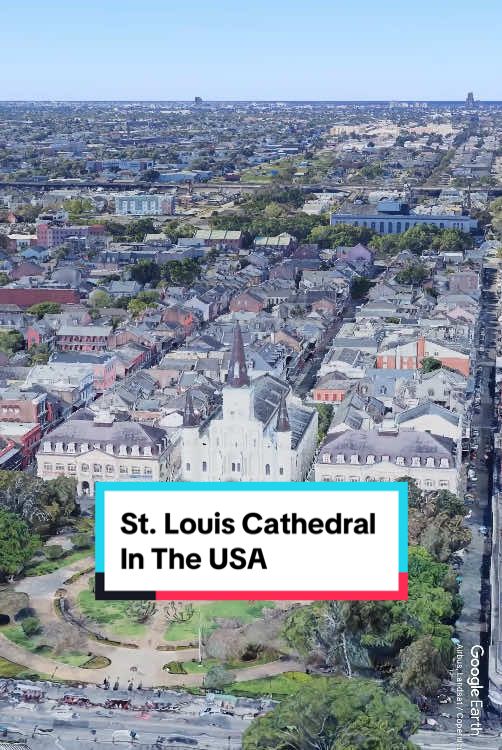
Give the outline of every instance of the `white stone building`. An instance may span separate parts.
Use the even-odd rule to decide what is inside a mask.
[[[421,489],[429,491],[442,489],[456,492],[459,484],[459,459],[454,441],[449,438],[413,430],[380,428],[369,430],[351,430],[333,435],[329,433],[320,448],[315,467],[315,481],[346,481],[354,482],[395,481],[404,477],[412,477]]]
[[[117,418],[108,413],[95,414],[87,409],[79,409],[71,418],[43,437],[37,455],[37,475],[46,480],[62,476],[74,477],[77,481],[77,494],[94,496],[95,481],[173,481],[179,472],[179,457],[176,444],[171,443],[165,430],[136,422]]]
[[[227,381],[223,389],[223,404],[201,423],[194,410],[191,395],[187,394],[182,433],[181,476],[183,481],[303,481],[310,470],[316,446],[317,432],[317,411],[303,406],[289,396],[289,385],[270,375],[264,375],[250,381],[246,367],[241,331],[237,323],[235,330]]]

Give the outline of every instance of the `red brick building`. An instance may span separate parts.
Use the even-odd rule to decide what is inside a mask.
[[[251,312],[258,313],[265,309],[268,301],[250,290],[245,290],[232,298],[229,305],[230,312]]]
[[[66,289],[38,287],[34,288],[29,287],[25,288],[12,288],[0,287],[0,305],[7,304],[13,304],[23,308],[27,308],[35,304],[42,302],[55,302],[61,304],[78,304],[80,301],[80,295],[76,289]]]

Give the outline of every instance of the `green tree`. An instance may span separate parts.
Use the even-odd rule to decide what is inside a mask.
[[[133,241],[142,242],[146,234],[153,233],[155,232],[155,226],[153,220],[149,218],[142,218],[128,224],[125,228],[125,235]]]
[[[446,657],[451,648],[452,623],[458,611],[458,604],[449,566],[436,561],[426,550],[420,547],[411,547],[409,554],[409,600],[386,602],[375,601],[329,602],[318,602],[291,611],[286,618],[283,631],[287,642],[300,654],[307,659],[313,658],[348,674],[358,669],[367,668],[381,649],[397,656],[399,664],[400,651],[423,636],[432,636],[436,645]]]
[[[272,712],[261,718],[254,720],[243,736],[243,750],[316,750],[405,750],[416,748],[407,738],[418,728],[420,721],[419,711],[405,696],[386,692],[378,683],[371,680],[335,678],[317,678],[298,692],[282,701]]]
[[[318,443],[322,442],[327,434],[333,415],[333,409],[332,405],[328,404],[316,404],[316,408],[318,412]]]
[[[55,560],[60,559],[65,555],[64,548],[60,545],[55,544],[51,545],[46,545],[42,550],[45,556],[49,560]]]
[[[52,532],[67,522],[69,518],[77,514],[76,497],[76,481],[69,477],[59,477],[53,480],[46,481],[23,472],[13,471],[0,471],[0,507],[14,513],[27,522],[30,528],[40,533]]]
[[[372,285],[370,280],[363,276],[364,277],[358,277],[353,280],[351,286],[351,294],[354,299],[360,299],[366,296],[368,292]]]
[[[131,601],[127,606],[127,614],[135,623],[146,623],[155,613],[157,608],[155,602],[149,601],[139,601]]]
[[[47,301],[39,303],[33,305],[27,309],[27,313],[34,315],[39,319],[43,318],[47,314],[57,314],[61,312],[61,304],[54,302]]]
[[[153,169],[148,169],[141,173],[141,181],[153,183],[158,181],[160,176],[160,171]]]
[[[394,675],[393,681],[396,686],[413,696],[423,695],[436,696],[442,681],[448,677],[448,671],[451,667],[452,649],[441,649],[441,642],[429,635],[420,638],[404,649],[401,655],[400,664]]]
[[[34,617],[28,617],[21,621],[21,626],[24,633],[27,637],[31,637],[36,634],[40,632],[41,628],[41,623],[38,618],[33,616]]]
[[[24,339],[21,333],[16,330],[10,330],[8,331],[0,331],[0,351],[1,351],[10,356],[17,351],[21,350],[24,346]]]
[[[138,317],[147,310],[150,306],[148,302],[143,301],[136,298],[130,300],[127,308],[128,312],[135,318]]]
[[[397,283],[405,285],[420,285],[429,275],[426,267],[420,263],[411,263],[397,273],[395,277]]]
[[[132,279],[142,285],[149,284],[155,284],[159,281],[161,276],[160,272],[160,268],[158,264],[152,261],[146,260],[141,260],[129,268],[129,273]]]
[[[90,549],[92,546],[92,534],[88,533],[78,533],[71,536],[71,541],[75,549],[79,550],[82,549]]]
[[[233,674],[220,665],[215,665],[210,667],[204,678],[204,686],[209,689],[221,690],[232,683],[233,679]]]
[[[31,367],[38,364],[45,364],[48,362],[50,354],[49,349],[47,344],[40,344],[31,346],[28,351],[29,359],[29,363]]]
[[[424,358],[421,363],[421,371],[424,373],[428,373],[442,368],[442,364],[441,361],[431,356]]]
[[[112,298],[104,289],[98,289],[92,292],[92,305],[97,308],[103,308],[112,306],[113,302]]]
[[[335,248],[341,246],[353,246],[359,243],[367,244],[375,234],[373,230],[363,227],[357,227],[350,225],[339,224],[331,226],[317,226],[312,229],[309,235],[309,242],[317,243],[323,248]]]
[[[27,523],[15,514],[0,508],[0,578],[12,580],[15,575],[19,573],[40,547],[40,540],[38,536],[30,531]]]

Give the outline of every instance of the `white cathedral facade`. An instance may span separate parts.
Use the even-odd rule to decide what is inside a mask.
[[[221,407],[201,423],[194,410],[191,394],[187,394],[182,431],[181,480],[186,481],[263,481],[304,481],[311,467],[316,447],[317,435],[317,411],[303,406],[289,395],[290,388],[286,383],[270,375],[264,375],[252,381],[248,378],[241,331],[237,323],[235,330],[227,381],[223,389],[223,402]]]

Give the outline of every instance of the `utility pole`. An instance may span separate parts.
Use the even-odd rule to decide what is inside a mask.
[[[201,611],[199,608],[199,614],[198,635],[198,659],[199,665],[202,664],[202,646],[201,625]]]

